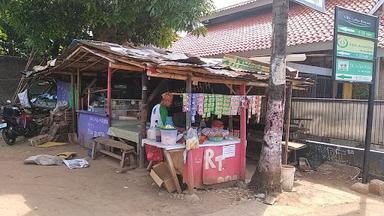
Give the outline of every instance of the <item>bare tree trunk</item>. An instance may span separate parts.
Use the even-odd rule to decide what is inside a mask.
[[[271,62],[269,85],[267,90],[268,104],[267,102],[266,124],[260,158],[258,165],[249,185],[250,188],[259,192],[263,192],[268,194],[272,193],[281,192],[281,185],[280,181],[281,177],[281,154],[282,156],[281,145],[283,132],[284,110],[285,89],[286,81],[286,55],[287,33],[287,27],[289,4],[289,0],[273,0],[273,30]]]

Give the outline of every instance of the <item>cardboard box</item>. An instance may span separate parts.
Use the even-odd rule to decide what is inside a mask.
[[[176,189],[175,185],[173,181],[172,176],[166,163],[162,162],[161,163],[154,165],[151,170],[150,175],[156,184],[160,187],[162,187],[162,186],[170,193],[174,192]]]

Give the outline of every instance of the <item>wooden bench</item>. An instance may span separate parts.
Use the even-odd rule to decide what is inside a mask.
[[[291,151],[293,152],[294,162],[295,164],[297,160],[297,158],[296,151],[299,150],[307,148],[307,145],[302,143],[292,142],[288,142],[288,149],[289,153]],[[286,144],[285,141],[283,141],[281,142],[284,147],[285,147]]]
[[[120,167],[123,169],[127,161],[129,162],[129,166],[132,168],[136,168],[136,155],[135,148],[125,143],[108,138],[102,137],[98,137],[93,140],[92,147],[92,151],[91,156],[93,160],[97,157],[96,156],[97,152],[99,152],[109,156],[117,159],[120,160]],[[121,150],[122,154],[120,155],[113,152],[113,149],[117,149]],[[109,148],[103,149],[97,149],[98,145],[101,145]],[[130,165],[133,160],[134,165]]]

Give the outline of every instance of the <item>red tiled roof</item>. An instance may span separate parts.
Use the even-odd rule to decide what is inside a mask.
[[[226,11],[231,9],[240,7],[246,5],[256,2],[258,0],[248,0],[246,1],[240,2],[236,4],[227,6],[222,8],[217,9],[215,12]]]
[[[236,21],[229,22],[209,27],[207,35],[199,37],[188,35],[173,44],[172,51],[184,52],[200,56],[211,56],[229,53],[241,52],[253,50],[258,50],[269,49],[271,45],[272,24],[271,26],[272,14],[270,11],[269,13]],[[329,42],[333,40],[334,12],[335,5],[351,9],[359,12],[368,13],[376,4],[379,0],[327,0],[326,9],[326,13],[322,13],[301,5],[297,5],[291,8],[289,12],[288,31],[288,46],[291,46],[321,42]],[[379,46],[384,48],[384,36],[383,32],[384,24],[384,19],[381,20],[379,39]]]

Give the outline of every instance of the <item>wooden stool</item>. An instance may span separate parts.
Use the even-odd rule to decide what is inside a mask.
[[[131,168],[131,161],[136,161],[136,153],[134,147],[133,147],[122,142],[113,140],[113,139],[102,137],[97,137],[99,138],[95,138],[92,144],[92,152],[91,156],[93,160],[96,158],[96,152],[100,152],[104,154],[120,160],[120,168],[124,168],[127,159]],[[97,150],[97,145],[107,146],[111,148],[111,151],[105,150],[103,149]],[[121,150],[122,154],[120,155],[113,152],[112,151],[113,147]],[[132,168],[136,168],[135,164]]]

